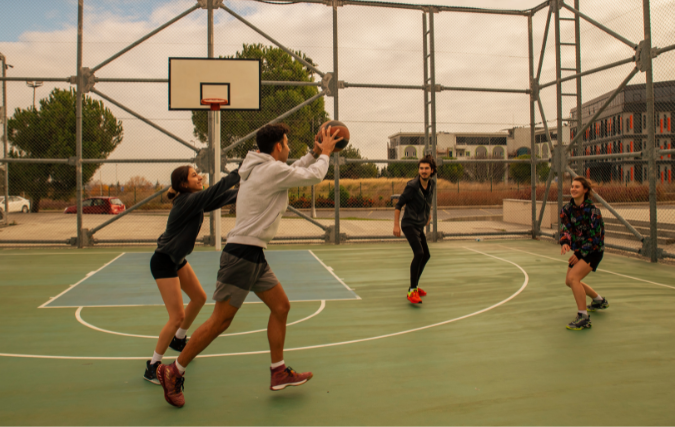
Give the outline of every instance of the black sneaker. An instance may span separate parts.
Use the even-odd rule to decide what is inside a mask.
[[[186,337],[182,339],[178,339],[178,338],[174,336],[169,346],[172,349],[176,351],[181,352],[185,347],[188,341],[188,338]]]
[[[161,361],[155,362],[155,363],[151,365],[150,362],[152,361],[147,361],[146,364],[146,368],[145,373],[143,377],[146,380],[154,384],[159,385],[160,385],[160,383],[156,376],[157,369],[161,363]]]
[[[591,304],[587,306],[587,311],[591,312],[595,312],[597,310],[603,310],[608,308],[609,304],[607,300],[603,297],[602,301],[599,301],[593,300]]]
[[[572,322],[567,325],[567,329],[574,330],[581,330],[586,328],[590,328],[591,326],[590,314],[588,317],[584,316],[580,313],[577,313],[577,317]]]

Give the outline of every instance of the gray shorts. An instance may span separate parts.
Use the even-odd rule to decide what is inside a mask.
[[[214,301],[224,301],[229,300],[229,304],[237,308],[241,307],[249,292],[263,292],[273,288],[280,282],[270,267],[264,259],[260,262],[255,262],[248,259],[242,258],[224,251],[221,255],[220,266],[217,278],[216,290],[213,295]]]

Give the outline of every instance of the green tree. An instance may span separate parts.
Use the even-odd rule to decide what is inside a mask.
[[[357,164],[351,163],[340,165],[340,178],[347,178],[355,179],[360,178],[376,178],[378,175],[378,169],[374,163],[361,163]],[[340,156],[347,159],[363,159],[359,149],[351,146],[348,146],[340,152]],[[326,179],[334,179],[334,166],[332,161],[326,176]]]
[[[8,139],[11,144],[9,158],[68,158],[76,155],[76,93],[72,90],[54,89],[48,97],[40,100],[40,108],[16,109],[12,118],[8,119]],[[16,194],[24,192],[32,199],[31,208],[33,212],[39,212],[41,199],[49,197],[55,199],[66,200],[74,195],[76,188],[76,180],[75,167],[64,164],[13,164],[10,168],[10,193]],[[94,159],[105,159],[123,141],[123,125],[101,101],[97,101],[85,96],[83,100],[82,139],[82,150],[83,158]],[[82,164],[83,185],[88,183],[101,164]]]
[[[226,147],[318,93],[317,86],[272,86],[266,85],[261,87],[261,111],[221,111],[221,147]],[[228,58],[262,59],[262,80],[275,81],[291,81],[314,82],[314,73],[281,49],[260,44],[243,44],[243,50]],[[313,144],[314,137],[322,123],[328,120],[328,116],[324,109],[324,99],[320,98],[311,104],[306,106],[283,120],[291,129],[289,136],[290,158],[297,158],[305,154]],[[193,111],[192,116],[195,136],[202,142],[208,141],[208,120],[207,111]],[[255,137],[229,152],[227,156],[243,158],[255,144]],[[313,63],[311,59],[300,52],[295,52],[308,62]]]
[[[438,171],[437,174],[439,179],[445,179],[454,182],[461,180],[464,175],[464,168],[462,164],[452,163],[454,164],[444,164],[438,167]],[[452,157],[444,157],[444,159],[452,160]]]
[[[531,179],[531,165],[528,163],[517,163],[509,165],[509,173],[512,180],[519,183],[529,183]],[[547,180],[551,166],[547,163],[537,163],[537,178],[539,182]],[[531,159],[531,155],[527,154],[516,157],[518,159]]]

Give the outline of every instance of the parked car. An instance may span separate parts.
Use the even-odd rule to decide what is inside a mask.
[[[126,207],[121,200],[115,197],[94,197],[83,200],[83,214],[110,214],[115,215],[125,211]],[[77,213],[77,206],[70,206],[65,209],[63,213],[69,214],[73,214]]]
[[[30,212],[30,201],[22,197],[18,196],[9,196],[9,213],[17,212],[21,212],[26,213]],[[4,211],[5,207],[5,197],[0,195],[0,210]]]

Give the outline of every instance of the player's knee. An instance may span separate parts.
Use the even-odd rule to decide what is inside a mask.
[[[173,326],[177,329],[180,328],[181,325],[185,318],[185,314],[184,311],[180,313],[177,313],[169,318],[172,325]]]
[[[282,301],[275,305],[274,314],[277,315],[285,316],[289,313],[290,309],[290,303],[287,299],[284,301]]]
[[[228,318],[224,318],[218,319],[218,320],[215,325],[217,330],[219,334],[225,331],[230,325],[233,319],[232,317],[226,317]]]
[[[203,306],[206,302],[207,297],[206,293],[202,290],[192,301],[201,306]]]
[[[573,279],[570,275],[566,276],[565,282],[566,286],[571,287],[572,287],[573,281]]]

